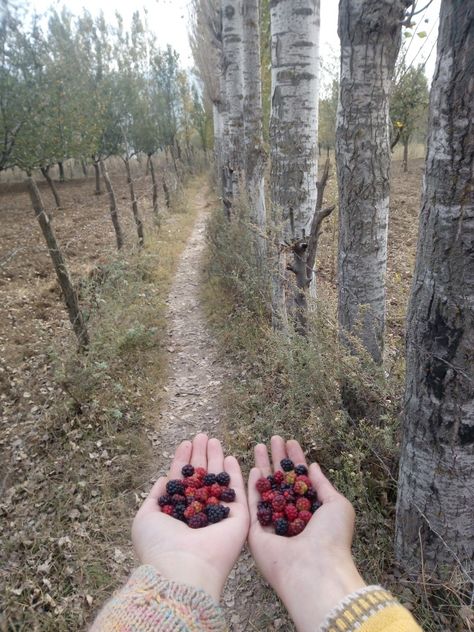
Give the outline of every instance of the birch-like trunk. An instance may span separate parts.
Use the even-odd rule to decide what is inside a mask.
[[[319,55],[320,0],[281,0],[270,4],[272,64],[272,108],[270,126],[271,156],[271,185],[272,217],[277,251],[273,268],[273,323],[276,328],[283,326],[286,321],[285,286],[286,252],[280,245],[284,240],[292,248],[300,240],[305,240],[309,232],[316,205],[317,193]],[[294,282],[289,304],[296,304],[299,292]],[[299,252],[294,252],[294,257],[305,256],[304,248]]]
[[[75,290],[59,245],[49,218],[44,208],[40,193],[34,180],[30,175],[27,179],[27,184],[32,204],[34,211],[47,245],[48,249],[64,299],[68,313],[69,318],[78,341],[79,351],[86,351],[89,345],[89,338],[83,315],[79,307],[77,294]]]
[[[115,193],[106,168],[104,161],[100,160],[99,162],[102,174],[109,196],[109,206],[111,218],[116,238],[117,248],[119,250],[123,247],[123,235],[118,215]]]
[[[401,25],[409,0],[340,0],[338,29],[341,43],[340,97],[337,118],[336,143],[336,156],[339,190],[339,255],[338,264],[339,286],[339,321],[342,331],[359,336],[364,346],[378,364],[382,362],[385,318],[385,286],[390,178],[389,102],[395,63],[401,41]]]
[[[226,137],[224,141],[224,150],[225,154],[224,163],[225,196],[229,199],[234,199],[238,196],[243,167],[243,136],[244,132],[243,117],[243,29],[242,0],[222,0],[221,4],[222,10],[222,28],[223,68],[226,97],[228,107],[227,114]]]
[[[474,139],[474,3],[457,0],[442,0],[437,63],[431,90],[429,135],[415,273],[408,312],[407,335],[407,370],[402,448],[398,492],[396,534],[396,554],[403,567],[419,575],[422,570],[443,576],[455,567],[461,568],[463,579],[474,571],[474,181],[473,157]]]
[[[266,222],[264,175],[266,160],[263,142],[260,41],[260,13],[259,0],[243,0],[244,41],[243,46],[243,86],[244,100],[243,104],[245,133],[244,160],[247,194],[250,206],[250,218],[255,227],[256,233],[254,241],[259,262],[263,264],[266,250],[265,230]]]
[[[139,248],[144,246],[144,236],[143,223],[139,211],[138,207],[138,203],[135,192],[133,180],[130,167],[129,159],[125,158],[124,160],[126,171],[132,207],[132,212],[137,231]]]

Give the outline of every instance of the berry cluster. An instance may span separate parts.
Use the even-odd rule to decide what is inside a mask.
[[[296,465],[289,459],[283,459],[280,464],[283,471],[279,470],[266,478],[260,478],[256,484],[256,489],[260,493],[261,499],[258,504],[257,517],[262,526],[273,526],[276,534],[286,536],[295,536],[302,532],[314,513],[321,505],[309,479],[307,468],[303,465]]]
[[[230,477],[225,471],[218,474],[210,474],[203,468],[195,468],[191,465],[185,465],[182,470],[183,479],[168,480],[166,487],[166,494],[157,499],[162,512],[184,522],[191,528],[200,528],[218,522],[229,516],[230,508],[220,503],[229,503],[235,500],[235,490],[229,487]]]

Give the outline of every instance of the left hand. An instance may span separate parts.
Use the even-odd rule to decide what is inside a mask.
[[[155,484],[135,517],[132,528],[132,540],[141,563],[152,565],[162,576],[205,590],[218,602],[229,573],[237,559],[247,536],[249,525],[249,513],[243,479],[239,464],[233,456],[224,457],[222,445],[216,438],[209,439],[205,434],[198,434],[192,442],[186,440],[178,446],[167,477],[160,478]],[[189,463],[196,467],[204,467],[210,473],[227,472],[230,476],[230,487],[234,488],[236,493],[236,501],[230,504],[230,516],[220,522],[200,529],[192,529],[182,522],[161,512],[157,502],[159,497],[165,493],[167,480],[182,478],[181,470],[184,465]]]

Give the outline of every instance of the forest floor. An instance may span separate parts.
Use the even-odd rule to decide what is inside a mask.
[[[5,612],[0,616],[0,630],[81,630],[107,596],[123,581],[134,562],[128,533],[132,516],[155,477],[164,472],[178,442],[203,430],[223,440],[225,447],[233,446],[236,428],[226,420],[226,388],[236,370],[207,323],[203,309],[201,279],[206,220],[217,202],[202,178],[191,180],[177,204],[177,212],[166,215],[158,232],[153,226],[149,200],[149,181],[143,177],[136,182],[149,242],[141,256],[131,245],[134,233],[125,179],[113,175],[129,245],[126,252],[117,258],[105,196],[92,196],[93,179],[67,182],[59,187],[65,199],[64,210],[54,212],[54,225],[75,279],[83,290],[82,302],[90,312],[89,326],[95,342],[87,363],[69,362],[75,345],[28,197],[20,185],[3,186],[0,192],[0,329],[0,404],[1,408],[0,445],[2,451],[0,516],[2,541],[0,581]],[[403,336],[403,324],[416,246],[422,161],[413,161],[408,174],[401,173],[398,162],[394,166],[388,284],[388,347],[399,349]],[[280,605],[258,576],[245,549],[227,584],[223,604],[230,629],[236,632],[293,629]],[[321,274],[326,283],[335,284],[337,233],[333,223],[326,224],[319,248],[325,252]],[[105,279],[97,283],[96,271],[104,272]]]

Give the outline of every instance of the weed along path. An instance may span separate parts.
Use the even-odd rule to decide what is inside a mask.
[[[169,361],[169,379],[165,389],[168,398],[163,404],[154,430],[151,437],[156,455],[158,475],[165,474],[177,444],[200,431],[224,440],[225,429],[221,423],[221,388],[230,372],[219,360],[212,334],[207,328],[205,316],[200,301],[200,279],[205,243],[206,220],[211,206],[211,194],[202,190],[189,204],[195,204],[197,212],[194,228],[180,261],[168,299]],[[228,580],[222,602],[228,625],[231,631],[290,629],[288,625],[283,623],[281,608],[277,601],[264,585],[255,569],[248,551],[244,549]]]

